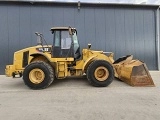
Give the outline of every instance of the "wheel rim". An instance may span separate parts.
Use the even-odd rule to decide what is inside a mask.
[[[107,68],[100,66],[102,67],[98,67],[95,71],[94,74],[95,78],[99,81],[104,81],[108,78],[109,74],[109,72]]]
[[[29,78],[31,82],[35,84],[39,84],[40,83],[44,80],[45,76],[44,72],[40,69],[36,68],[36,69],[31,70],[29,74]]]

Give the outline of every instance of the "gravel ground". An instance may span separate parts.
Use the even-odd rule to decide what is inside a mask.
[[[73,79],[59,80],[53,83],[49,88],[41,90],[32,90],[25,86],[21,78],[14,79],[12,78],[8,78],[2,75],[0,77],[0,119],[3,120],[122,120],[159,120],[160,118],[160,72],[156,71],[150,71],[152,77],[156,86],[157,87],[132,87],[118,80],[114,80],[112,84],[107,87],[99,88],[90,86],[87,80],[83,78]]]

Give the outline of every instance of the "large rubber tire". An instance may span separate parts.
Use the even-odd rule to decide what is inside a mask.
[[[53,68],[49,64],[42,61],[38,61],[30,63],[28,66],[27,65],[23,73],[23,78],[24,82],[29,88],[34,89],[43,89],[48,87],[54,80],[54,72]]]
[[[88,67],[87,72],[87,78],[88,80],[91,84],[92,85],[96,87],[105,87],[112,83],[112,82],[114,78],[114,71],[112,65],[108,62],[104,60],[97,60],[93,61]]]

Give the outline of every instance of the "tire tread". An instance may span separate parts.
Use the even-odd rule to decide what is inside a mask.
[[[43,61],[37,61],[33,62],[26,66],[26,67],[23,73],[23,80],[24,82],[29,88],[34,89],[42,89],[47,88],[50,84],[51,86],[51,84],[54,80],[54,70],[51,65]],[[49,73],[48,74],[50,79],[47,80],[49,81],[45,84],[44,84],[40,87],[31,87],[26,80],[26,74],[27,76],[29,71],[27,70],[32,66],[33,67],[38,65],[39,66],[46,67],[44,68],[48,69]]]
[[[92,62],[91,62],[87,69],[87,78],[90,84],[96,87],[105,87],[112,83],[112,82],[114,78],[114,72],[113,68],[110,63],[104,60],[96,60]],[[95,68],[96,70],[95,66],[98,64],[103,64],[108,66],[108,68],[106,69],[108,69],[110,74],[106,81],[105,82],[101,82],[97,80],[96,79],[91,71]]]

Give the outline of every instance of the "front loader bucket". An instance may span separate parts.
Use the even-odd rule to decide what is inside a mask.
[[[147,67],[145,63],[144,63],[139,60],[132,60],[133,56],[131,55],[130,55],[120,58],[113,63],[113,65],[117,74],[116,73],[116,77],[128,84],[132,86],[155,86],[150,74]]]

